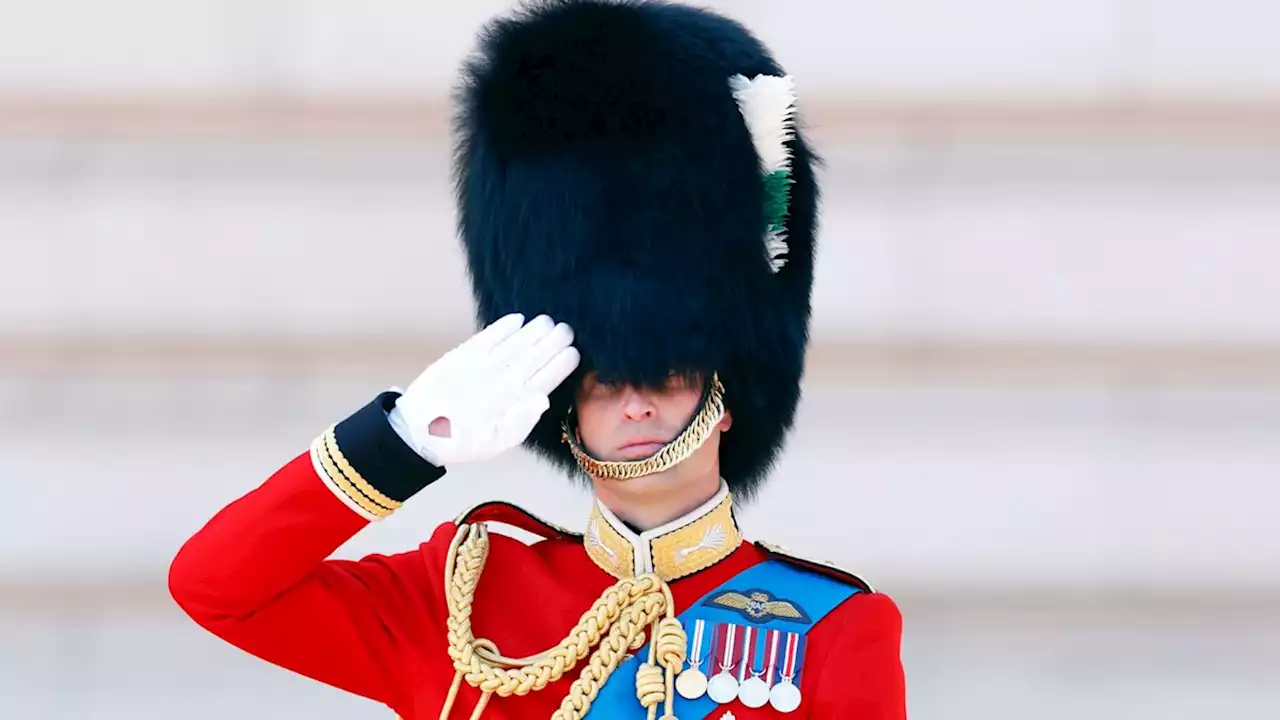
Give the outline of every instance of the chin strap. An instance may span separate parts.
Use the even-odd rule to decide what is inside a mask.
[[[663,720],[677,720],[673,713],[673,684],[685,661],[687,636],[676,615],[670,587],[656,575],[649,574],[621,580],[605,591],[563,641],[540,654],[519,659],[502,656],[494,642],[474,636],[471,620],[473,599],[489,550],[488,530],[482,525],[461,524],[452,542],[445,567],[449,650],[456,672],[439,718],[447,720],[463,680],[483,693],[470,718],[478,720],[492,696],[524,695],[548,687],[590,654],[589,659],[551,720],[582,720],[601,687],[628,654],[645,645],[647,627],[652,635],[647,663],[640,667],[636,674],[637,697],[648,712],[648,720],[656,719],[659,704],[664,706]],[[532,598],[512,609],[536,621],[536,599]]]
[[[683,431],[673,440],[648,458],[631,461],[602,461],[591,456],[582,445],[577,431],[572,422],[572,412],[563,424],[563,441],[567,443],[580,468],[587,474],[595,478],[624,480],[657,473],[669,469],[692,455],[711,435],[724,416],[724,387],[717,375],[713,375],[704,394],[699,411],[693,417]]]

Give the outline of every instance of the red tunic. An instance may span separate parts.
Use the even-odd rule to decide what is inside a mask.
[[[325,559],[367,523],[336,498],[315,474],[308,456],[301,455],[258,488],[221,511],[180,550],[171,567],[170,586],[174,598],[197,623],[224,640],[264,660],[389,706],[406,720],[436,720],[454,673],[447,652],[443,568],[455,525],[444,524],[415,551],[351,561]],[[494,533],[488,562],[477,590],[473,615],[477,634],[493,639],[507,656],[532,655],[560,642],[588,607],[616,580],[590,560],[579,539],[554,537],[531,545]],[[893,602],[883,594],[857,593],[809,631],[800,710],[784,716],[769,707],[753,710],[736,703],[727,706],[738,720],[775,717],[886,720],[905,718],[903,673],[899,653],[901,617]],[[707,570],[670,583],[678,613],[734,575],[767,557],[765,551],[745,541],[733,555]],[[522,697],[493,698],[484,718],[547,718],[555,711],[573,679],[570,675],[545,689]],[[467,719],[480,694],[464,683],[453,716]]]
[[[183,546],[171,565],[169,584],[173,598],[195,622],[224,640],[264,660],[388,706],[406,720],[436,720],[455,672],[447,652],[444,566],[456,525],[446,522],[418,549],[393,555],[372,555],[357,561],[326,559],[369,522],[342,502],[321,479],[305,453],[290,462],[260,486],[222,510]],[[595,564],[578,536],[559,533],[530,545],[492,531],[490,555],[475,594],[473,622],[477,635],[495,641],[503,655],[518,657],[536,654],[560,642],[615,578]],[[767,706],[755,711],[735,702],[709,715],[718,720],[730,709],[738,720],[784,717],[895,720],[905,717],[904,681],[900,655],[901,617],[895,604],[884,594],[865,592],[853,595],[810,629],[801,682],[803,704],[787,716]],[[744,569],[770,556],[762,547],[746,542],[714,566],[669,583],[679,612]],[[578,673],[576,669],[557,682],[528,696],[493,697],[482,717],[527,720],[552,716]],[[480,693],[464,683],[451,717],[468,719]]]

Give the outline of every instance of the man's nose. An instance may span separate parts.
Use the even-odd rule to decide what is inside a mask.
[[[656,415],[656,409],[648,394],[634,388],[627,388],[623,401],[623,413],[628,420],[637,421],[649,419]]]

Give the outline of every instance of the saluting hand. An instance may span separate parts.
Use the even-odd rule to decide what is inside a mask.
[[[523,315],[512,314],[499,319],[431,364],[398,399],[389,419],[403,439],[425,459],[438,466],[487,460],[523,442],[549,405],[549,395],[577,368],[581,356],[573,346],[573,329],[542,314],[525,324]]]

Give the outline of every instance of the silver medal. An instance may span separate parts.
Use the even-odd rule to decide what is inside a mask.
[[[765,654],[757,663],[754,657],[749,669],[751,677],[743,681],[739,694],[739,699],[744,705],[753,709],[761,708],[769,702],[771,685],[777,668],[779,644],[782,632],[775,629],[765,631],[765,640],[762,648]],[[755,669],[758,663],[760,670]]]
[[[776,710],[782,713],[789,713],[798,709],[801,703],[801,693],[799,689],[793,682],[798,670],[800,637],[793,633],[788,633],[783,656],[783,662],[780,681],[772,687],[769,693],[769,703]]]
[[[735,641],[737,628],[731,624],[725,624],[721,626],[724,640],[723,656],[715,658],[720,670],[714,677],[710,678],[707,689],[707,694],[713,701],[723,705],[731,702],[737,698],[739,687],[738,681],[732,672],[736,647]],[[718,643],[712,642],[713,650],[717,647]]]
[[[738,695],[738,700],[749,707],[761,707],[767,699],[767,688],[754,671],[754,663],[756,659],[755,645],[756,629],[750,626],[746,626],[739,629],[743,636],[742,643],[742,654],[739,663],[737,680],[739,684]],[[757,699],[761,700],[758,705],[752,705]],[[760,698],[762,689],[764,700]]]
[[[679,674],[676,680],[676,690],[684,699],[695,700],[701,697],[706,693],[708,685],[708,679],[701,669],[703,661],[702,648],[706,620],[696,620],[693,637],[691,639],[692,647],[689,653],[690,659],[690,667]]]
[[[784,678],[782,682],[775,685],[769,693],[769,703],[773,708],[782,713],[790,713],[799,708],[801,701],[801,694],[798,688],[788,679]]]
[[[767,684],[759,677],[751,677],[742,684],[739,690],[738,699],[744,705],[750,708],[759,708],[767,704],[770,698],[770,690]]]
[[[711,678],[708,684],[707,693],[711,699],[721,705],[733,702],[738,696],[739,686],[736,678],[729,671],[723,671]]]

